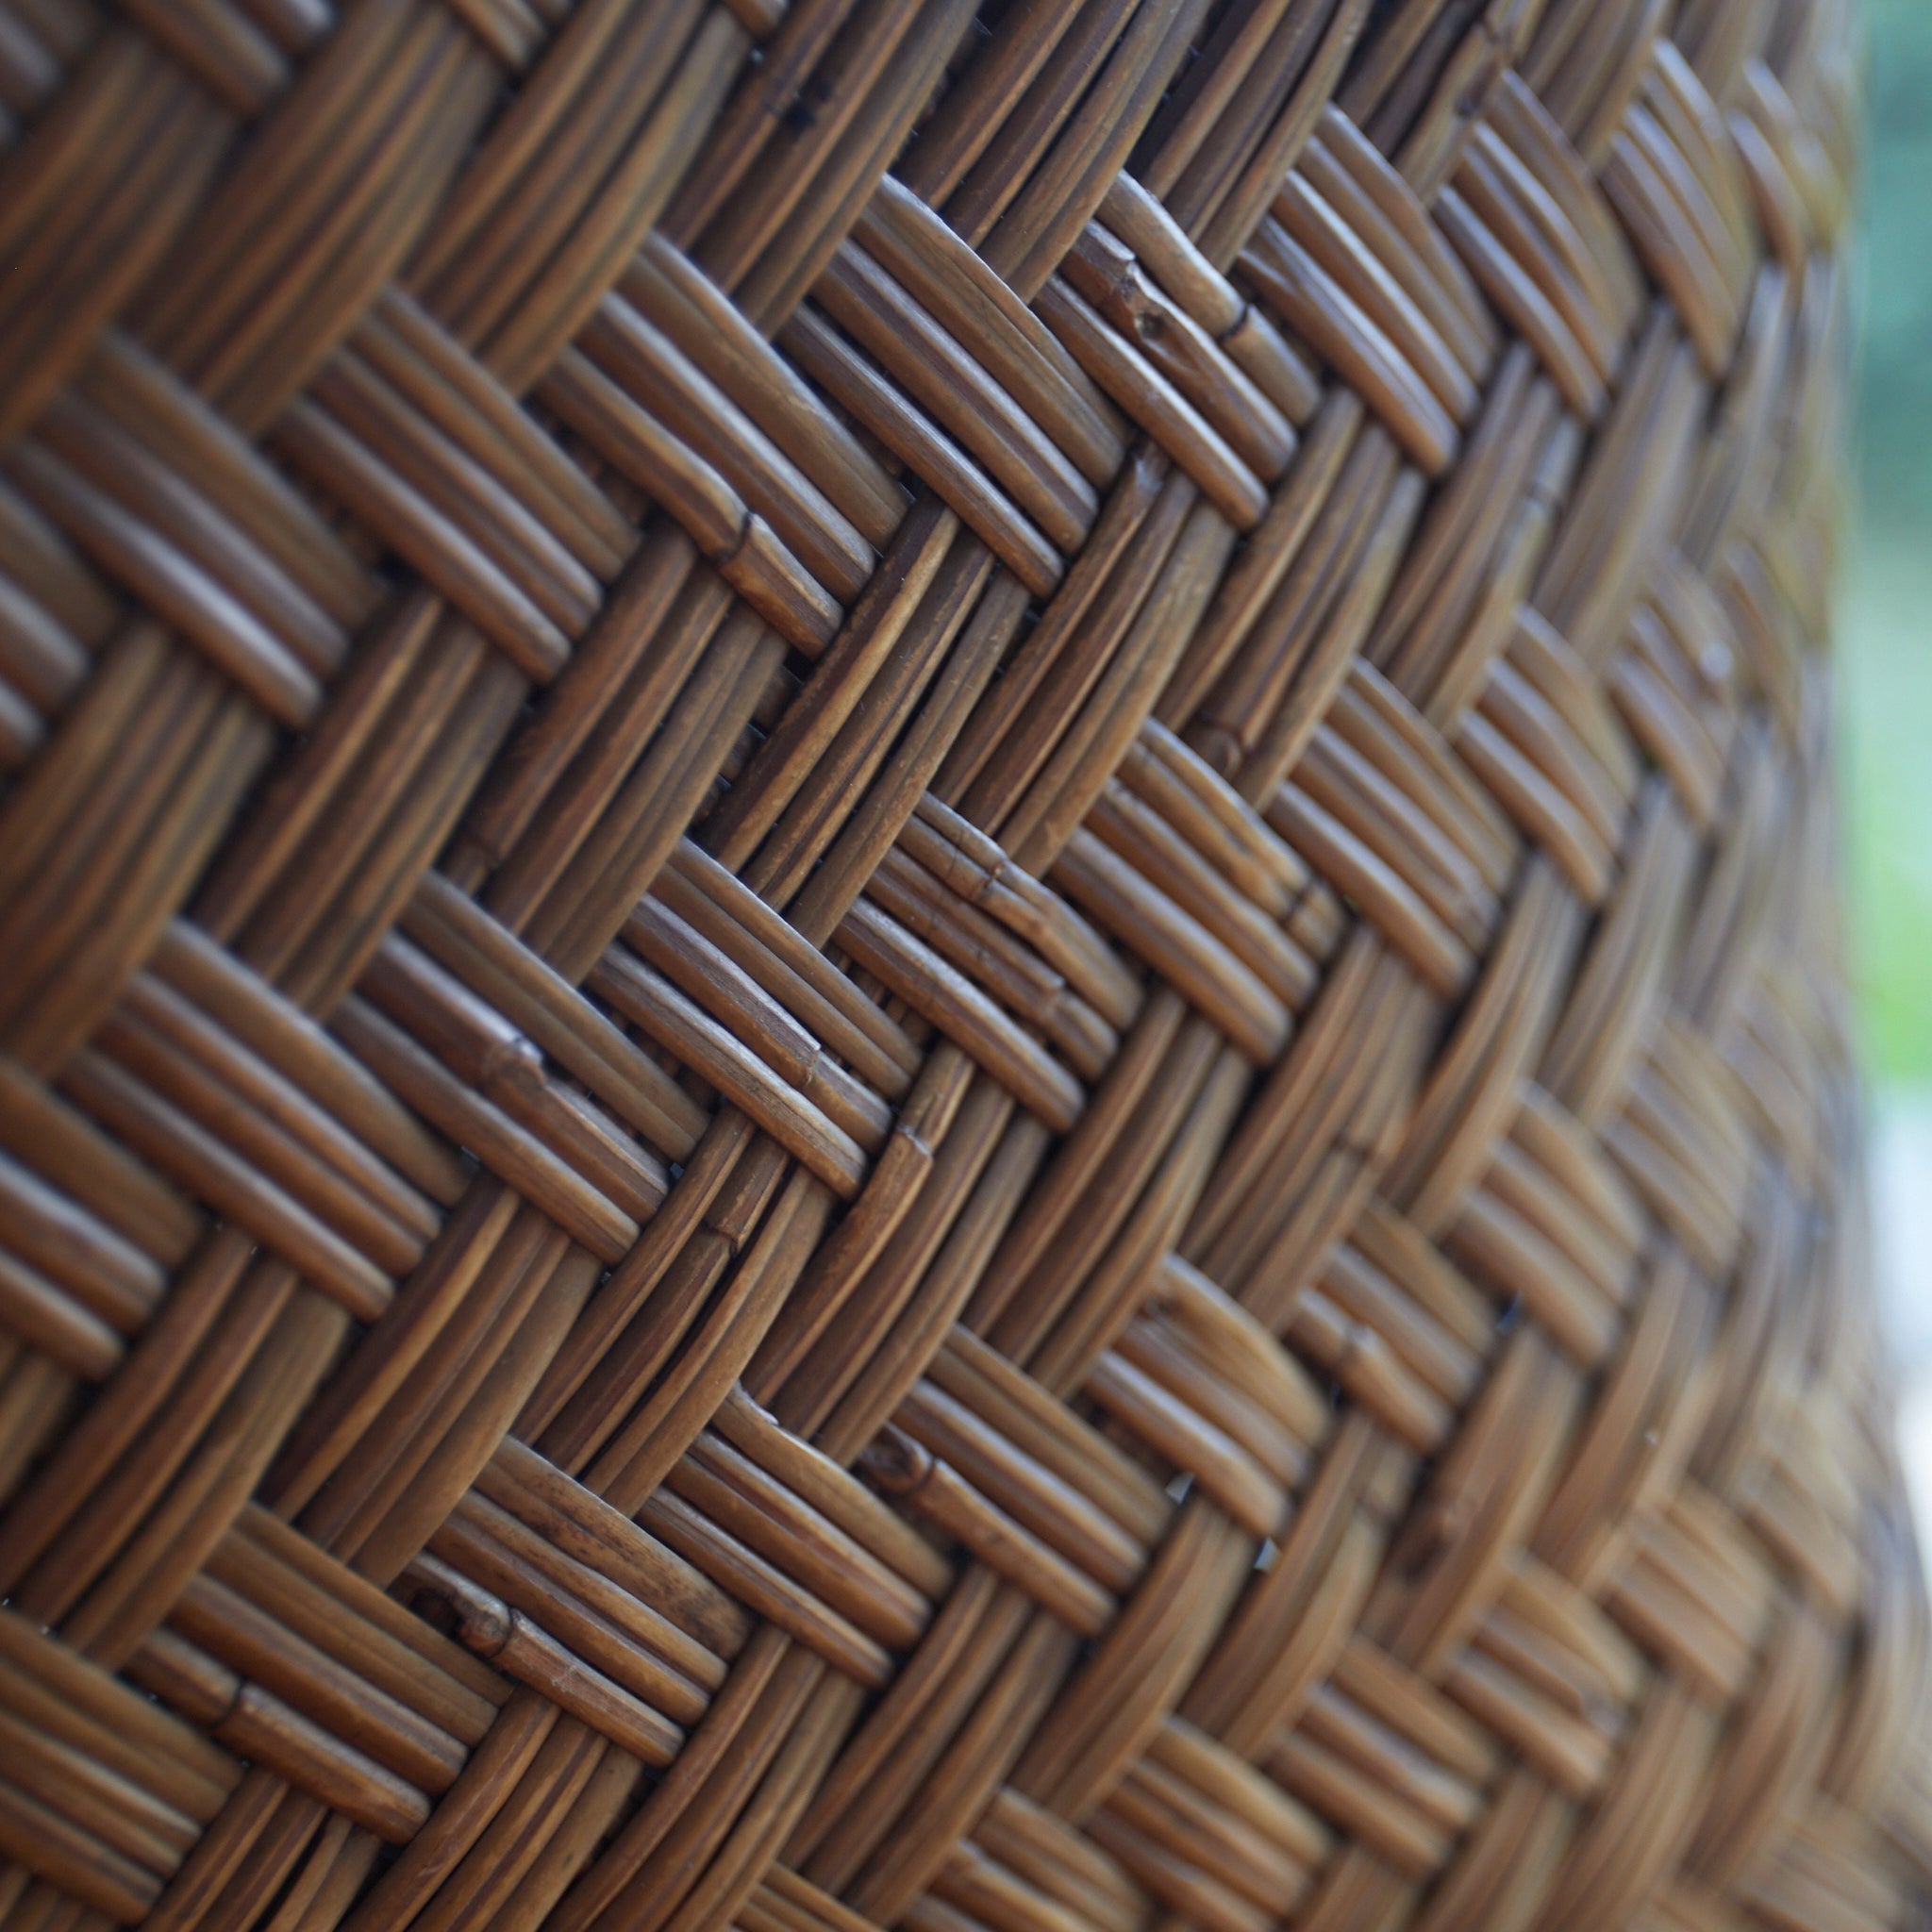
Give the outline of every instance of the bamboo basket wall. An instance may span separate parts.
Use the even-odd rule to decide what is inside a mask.
[[[1867,1293],[1835,892],[1826,615],[1838,489],[1857,46],[1842,0],[0,0],[0,1924],[8,1932],[1728,1932],[1924,1925],[1932,1892],[1925,1619]]]

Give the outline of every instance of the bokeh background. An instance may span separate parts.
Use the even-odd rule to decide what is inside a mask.
[[[1924,1549],[1932,1558],[1932,0],[1867,0],[1870,108],[1858,265],[1863,336],[1854,501],[1840,581],[1840,635],[1843,656],[1841,766],[1851,875],[1851,941],[1872,1091],[1872,1190],[1878,1277],[1902,1393],[1901,1441]]]

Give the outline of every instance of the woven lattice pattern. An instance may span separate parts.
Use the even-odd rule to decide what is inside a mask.
[[[1834,890],[1827,658],[1857,53],[1844,0],[0,0],[0,1925],[8,1932],[1597,1932],[1923,1924],[1932,1884],[1925,1625],[1867,1302]]]

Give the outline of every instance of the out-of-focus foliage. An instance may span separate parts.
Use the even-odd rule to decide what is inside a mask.
[[[1852,875],[1852,944],[1872,1069],[1881,1082],[1932,1082],[1932,5],[1926,0],[1866,0],[1870,103],[1862,196],[1859,308],[1863,324],[1857,460],[1840,616],[1845,703],[1845,788]]]

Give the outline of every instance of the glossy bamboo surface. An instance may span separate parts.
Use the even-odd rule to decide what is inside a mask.
[[[0,2],[0,1932],[1747,1932],[1923,1926],[1932,1889],[1926,1619],[1868,1298],[1836,898],[1827,616],[1838,493],[1857,44],[1845,0],[125,0]]]

